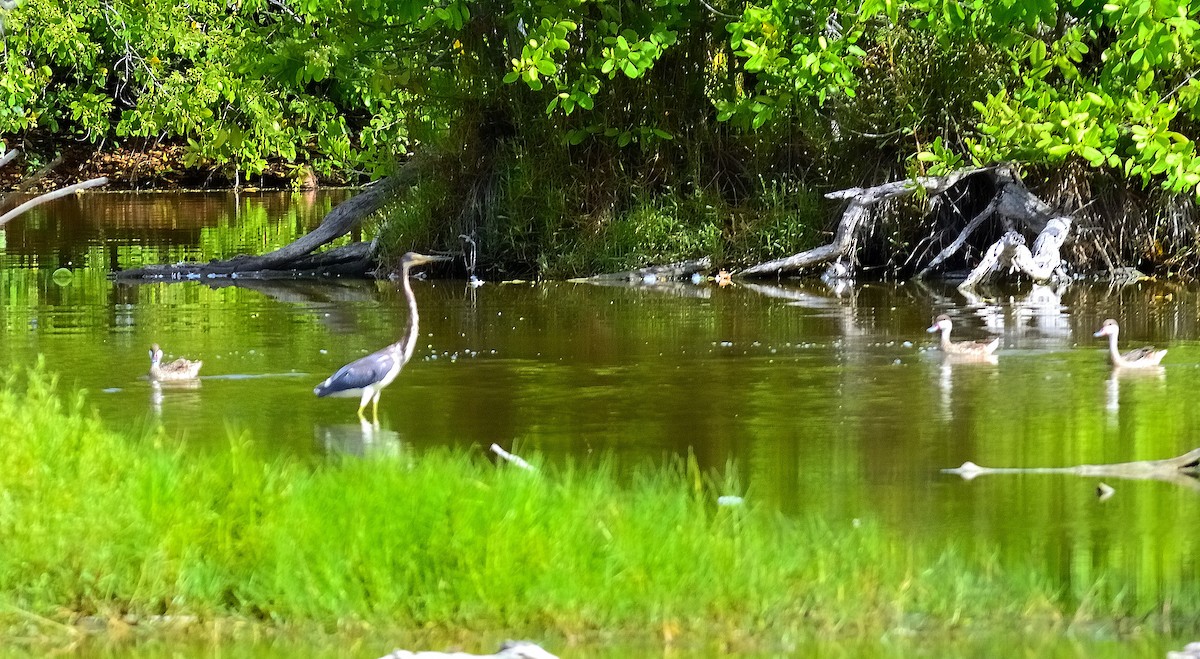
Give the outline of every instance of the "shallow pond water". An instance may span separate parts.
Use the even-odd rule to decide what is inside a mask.
[[[403,296],[393,282],[321,281],[126,283],[109,280],[110,269],[270,250],[311,228],[345,194],[85,195],[41,208],[0,232],[0,365],[32,363],[40,356],[65,385],[85,387],[104,421],[116,428],[164,427],[200,452],[225,445],[231,432],[244,434],[264,453],[305,460],[451,446],[484,452],[491,443],[556,462],[613,455],[622,466],[693,456],[708,470],[734,470],[741,493],[792,514],[816,513],[836,524],[876,518],[902,536],[1000,546],[1004,559],[1045,565],[1071,598],[1100,571],[1120,575],[1129,596],[1148,611],[1198,577],[1200,490],[1158,481],[1110,481],[1117,494],[1103,503],[1096,499],[1097,479],[1060,475],[995,475],[968,481],[940,472],[969,460],[986,466],[1039,467],[1167,458],[1200,446],[1195,392],[1200,391],[1200,292],[1193,288],[1142,285],[1116,289],[1081,283],[1064,290],[1012,290],[987,300],[968,299],[944,283],[868,284],[839,290],[820,283],[657,286],[604,286],[582,283],[419,281],[414,285],[421,309],[421,335],[413,362],[381,398],[379,428],[359,424],[354,400],[316,399],[311,388],[343,364],[396,340],[408,314]],[[1115,375],[1094,332],[1109,315],[1122,321],[1122,345],[1154,342],[1171,347],[1163,369]],[[1001,337],[998,363],[946,363],[924,330],[937,312],[954,318],[957,338]],[[201,380],[187,385],[154,385],[145,378],[152,341],[174,356],[204,360]],[[1121,649],[1121,641],[1083,638],[1051,641],[1035,656],[1070,656],[1081,644],[1092,657]],[[887,645],[845,655],[887,655]]]

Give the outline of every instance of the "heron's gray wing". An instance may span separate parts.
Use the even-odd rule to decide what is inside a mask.
[[[381,351],[359,359],[344,366],[314,389],[317,396],[322,397],[346,391],[359,389],[375,383],[382,379],[394,366],[394,358],[389,351]]]

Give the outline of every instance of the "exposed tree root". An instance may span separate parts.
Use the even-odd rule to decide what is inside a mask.
[[[1065,267],[1060,255],[1061,248],[1069,236],[1072,223],[1070,216],[1055,214],[1049,206],[1030,192],[1013,169],[1006,165],[993,167],[960,170],[942,177],[919,177],[914,180],[896,181],[869,188],[854,188],[827,194],[827,198],[849,200],[831,243],[788,257],[759,264],[742,271],[740,276],[760,276],[788,272],[836,261],[846,267],[854,261],[858,234],[870,223],[872,207],[886,200],[910,196],[922,189],[933,198],[971,177],[987,177],[996,191],[990,203],[958,232],[958,237],[920,268],[918,276],[929,273],[963,248],[974,233],[989,219],[999,218],[1008,232],[988,249],[982,261],[974,269],[962,286],[968,289],[987,281],[1003,270],[1019,271],[1035,281],[1044,282],[1065,274]],[[1027,246],[1017,227],[1027,229],[1037,236],[1032,252]]]

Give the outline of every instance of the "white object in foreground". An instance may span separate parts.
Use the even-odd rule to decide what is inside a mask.
[[[534,467],[522,458],[505,450],[494,442],[489,449],[501,458],[523,469],[531,471],[537,471]]]
[[[505,641],[498,652],[494,654],[480,655],[462,652],[453,652],[423,651],[415,652],[404,650],[397,650],[379,659],[528,659],[557,659],[559,658],[536,644],[526,641]]]

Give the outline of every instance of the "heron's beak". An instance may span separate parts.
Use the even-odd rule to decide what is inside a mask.
[[[934,333],[940,330],[939,326],[936,324],[934,324],[926,330],[928,334],[929,333]]]
[[[1096,332],[1095,332],[1093,336],[1095,337],[1099,337],[1107,335],[1107,333],[1106,329],[1102,329]]]
[[[421,265],[433,262],[443,262],[452,260],[452,256],[440,255],[429,255],[419,254],[412,260],[412,265]]]

